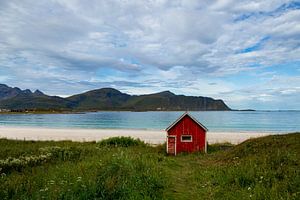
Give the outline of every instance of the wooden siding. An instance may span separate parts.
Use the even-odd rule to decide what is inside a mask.
[[[168,131],[168,136],[175,136],[176,138],[176,154],[183,152],[205,151],[206,144],[206,130],[194,121],[189,115],[185,115],[181,120]],[[181,136],[183,135],[191,135],[192,137],[192,141],[190,142],[182,142],[181,140]]]

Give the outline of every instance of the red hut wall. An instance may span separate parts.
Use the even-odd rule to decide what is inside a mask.
[[[205,151],[206,131],[188,116],[186,116],[180,120],[177,124],[168,131],[168,135],[171,136],[176,136],[176,154],[183,152]],[[182,142],[181,140],[181,136],[183,135],[191,135],[192,137],[192,141],[190,142]]]

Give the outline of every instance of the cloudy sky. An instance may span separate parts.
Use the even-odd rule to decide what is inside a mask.
[[[59,0],[0,0],[0,83],[32,90],[39,89],[48,94],[64,96],[102,87],[113,87],[129,94],[142,94],[169,90],[177,94],[200,96],[207,96],[224,99],[230,107],[240,109],[244,108],[263,109],[300,109],[300,1],[270,0],[258,1],[238,0],[222,0],[218,1],[208,0],[150,0],[146,1],[114,0],[101,1]]]

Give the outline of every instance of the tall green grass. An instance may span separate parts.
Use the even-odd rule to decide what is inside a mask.
[[[103,164],[100,169],[97,173],[96,192],[96,197],[100,199],[162,199],[163,195],[164,188],[166,187],[166,177],[162,169],[159,165],[158,161],[157,156],[153,155],[145,155],[137,153],[136,155],[128,154],[122,150],[112,155],[112,159],[110,161]]]
[[[228,144],[208,145],[208,154],[183,154],[175,157],[165,155],[165,145],[152,147],[132,138],[113,138],[96,143],[92,142],[80,143],[67,141],[57,142],[37,142],[0,139],[0,199],[118,199],[234,199],[300,199],[300,133],[279,135],[249,140],[239,145],[235,146]],[[39,160],[43,155],[48,155],[47,159]],[[15,165],[16,159],[21,160],[20,164]]]

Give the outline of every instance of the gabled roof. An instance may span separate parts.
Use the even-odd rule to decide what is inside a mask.
[[[206,131],[208,131],[208,129],[206,127],[193,117],[187,112],[186,112],[174,122],[167,128],[166,127],[166,131],[168,131],[173,127],[179,122],[186,116],[190,117],[192,120],[200,126]]]

